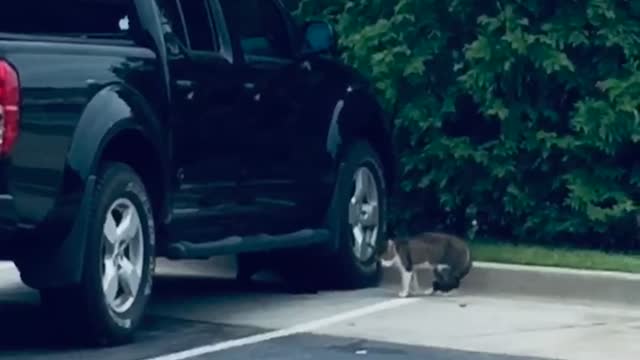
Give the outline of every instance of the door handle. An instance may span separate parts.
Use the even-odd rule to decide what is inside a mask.
[[[181,79],[177,79],[176,82],[177,87],[184,90],[192,90],[195,86],[195,82],[191,80]]]
[[[261,97],[261,93],[256,89],[256,84],[252,82],[245,82],[244,84],[243,82],[243,87],[250,95],[253,99],[253,100],[257,102],[260,101]]]
[[[308,61],[306,60],[300,64],[300,68],[303,70],[307,71],[311,71],[312,69],[311,63]]]
[[[191,101],[192,101],[195,95],[195,82],[191,80],[183,79],[179,79],[175,81],[175,83],[180,92],[185,96],[186,100]]]

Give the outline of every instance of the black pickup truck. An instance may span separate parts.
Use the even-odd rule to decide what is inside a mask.
[[[43,304],[98,345],[130,342],[150,297],[156,256],[172,259],[206,259],[217,255],[260,254],[264,256],[290,252],[340,287],[372,286],[379,278],[378,250],[385,235],[386,192],[394,178],[389,122],[363,76],[336,60],[336,39],[331,25],[317,20],[298,25],[279,0],[23,0],[9,4],[0,13],[0,260],[14,261],[25,284],[40,291]]]

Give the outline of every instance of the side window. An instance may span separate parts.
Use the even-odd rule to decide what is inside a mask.
[[[217,50],[217,44],[215,35],[215,31],[208,7],[208,0],[163,0],[161,3],[161,13],[163,30],[166,37],[169,33],[180,42],[182,46],[193,51],[213,51]]]
[[[167,44],[168,50],[172,55],[179,55],[181,51],[180,46],[186,48],[188,44],[184,27],[180,11],[176,0],[163,0],[158,3],[159,6],[162,30]]]
[[[214,36],[215,31],[208,4],[208,0],[179,0],[187,30],[191,50],[200,51],[210,51],[217,50],[217,45]]]
[[[288,58],[292,57],[290,40],[285,21],[279,9],[272,0],[222,0],[221,3],[225,18],[231,31],[238,36],[243,51],[246,56],[263,56],[281,58]]]

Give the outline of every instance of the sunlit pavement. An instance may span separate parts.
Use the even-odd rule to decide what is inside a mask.
[[[22,286],[14,267],[0,263],[0,359],[28,359],[144,359],[167,360],[192,359],[352,359],[365,357],[371,359],[497,360],[542,358],[547,359],[614,360],[637,359],[640,347],[635,339],[640,328],[640,312],[635,309],[545,302],[540,300],[477,296],[461,293],[448,297],[397,299],[394,285],[352,292],[328,292],[315,295],[292,295],[267,282],[248,288],[241,288],[231,278],[234,272],[232,261],[176,263],[161,261],[156,279],[154,299],[144,326],[134,343],[123,347],[95,350],[71,348],[54,339],[55,324],[44,324],[46,317],[41,314],[36,293]]]

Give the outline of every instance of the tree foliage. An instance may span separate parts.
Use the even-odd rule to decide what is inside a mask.
[[[355,66],[373,81],[387,110],[395,116],[395,140],[402,172],[397,219],[398,225],[411,230],[442,223],[463,231],[472,219],[478,219],[485,232],[538,241],[583,241],[590,245],[628,247],[635,245],[635,224],[640,176],[640,112],[640,3],[632,0],[504,0],[496,1],[474,0],[302,0],[298,12],[303,18],[323,16],[336,26],[344,60]]]

